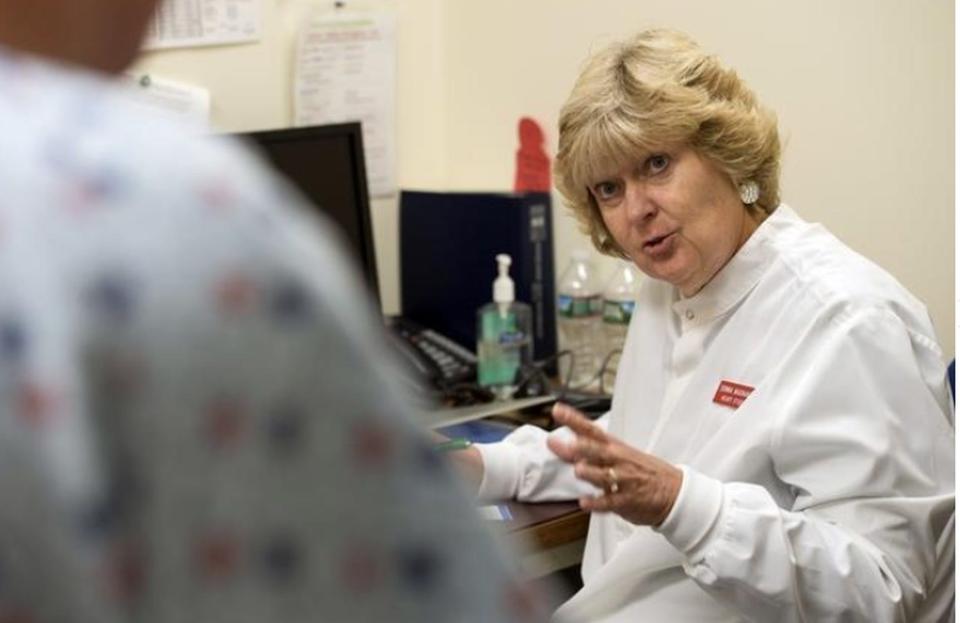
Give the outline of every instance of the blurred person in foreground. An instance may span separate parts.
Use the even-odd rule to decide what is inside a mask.
[[[517,585],[447,469],[396,405],[403,404],[380,345],[378,323],[328,226],[308,217],[306,208],[244,151],[224,140],[195,138],[174,124],[145,115],[113,85],[108,74],[126,67],[135,54],[156,0],[0,0],[0,622],[78,622],[510,621],[537,620],[537,606]]]
[[[582,569],[584,587],[556,613],[563,621],[745,621],[932,621],[951,616],[953,597],[954,476],[954,412],[940,349],[925,308],[886,272],[846,247],[821,226],[806,222],[779,198],[780,145],[775,117],[761,105],[737,74],[680,32],[652,30],[598,52],[587,61],[560,115],[556,183],[599,252],[631,260],[648,276],[639,295],[617,376],[610,412],[594,424],[565,404],[553,408],[559,428],[551,433],[525,426],[498,444],[476,446],[457,455],[484,498],[514,497],[526,501],[577,499],[592,514]]]

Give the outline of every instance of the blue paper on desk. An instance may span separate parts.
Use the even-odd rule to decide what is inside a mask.
[[[499,441],[515,429],[515,426],[497,421],[474,420],[471,421],[444,427],[437,429],[439,433],[452,439],[463,438],[468,439],[474,443],[491,443]],[[497,521],[509,521],[513,519],[509,506],[505,504],[482,506],[477,509],[482,519]]]
[[[469,439],[472,443],[491,443],[499,441],[516,428],[512,425],[495,421],[475,420],[436,429],[439,433],[452,439],[461,438]]]
[[[506,504],[496,505],[482,506],[477,509],[480,516],[485,520],[498,521],[511,521],[513,517],[510,507]]]

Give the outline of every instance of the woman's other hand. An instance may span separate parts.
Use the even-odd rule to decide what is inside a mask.
[[[470,492],[474,494],[478,493],[483,478],[484,468],[481,454],[477,448],[472,446],[463,449],[444,451],[444,456],[448,458],[469,488]],[[431,430],[430,435],[431,440],[434,444],[439,445],[447,443],[450,439]]]
[[[678,496],[683,476],[682,471],[673,465],[654,456],[635,449],[597,427],[580,412],[566,404],[556,403],[553,409],[553,417],[558,424],[568,427],[576,436],[576,440],[566,442],[553,437],[548,440],[548,446],[560,459],[573,465],[577,477],[603,490],[601,495],[580,497],[580,507],[589,512],[613,512],[638,525],[659,525],[668,515]]]

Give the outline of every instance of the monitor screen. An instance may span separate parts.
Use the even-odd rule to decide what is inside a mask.
[[[373,241],[360,123],[339,124],[246,133],[238,136],[260,151],[280,174],[287,178],[316,206],[341,227],[374,297],[379,297],[376,259]]]

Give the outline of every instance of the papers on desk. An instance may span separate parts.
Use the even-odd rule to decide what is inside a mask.
[[[517,424],[483,419],[433,429],[440,434],[451,439],[466,439],[473,443],[493,443],[501,440],[516,429]]]
[[[510,509],[506,504],[499,505],[481,506],[477,509],[482,519],[486,520],[501,521],[509,521],[513,519],[513,516]]]
[[[493,402],[469,406],[430,410],[422,410],[418,415],[418,420],[425,426],[432,429],[480,419],[489,416],[519,411],[526,408],[554,401],[556,397],[551,395],[528,398]]]

